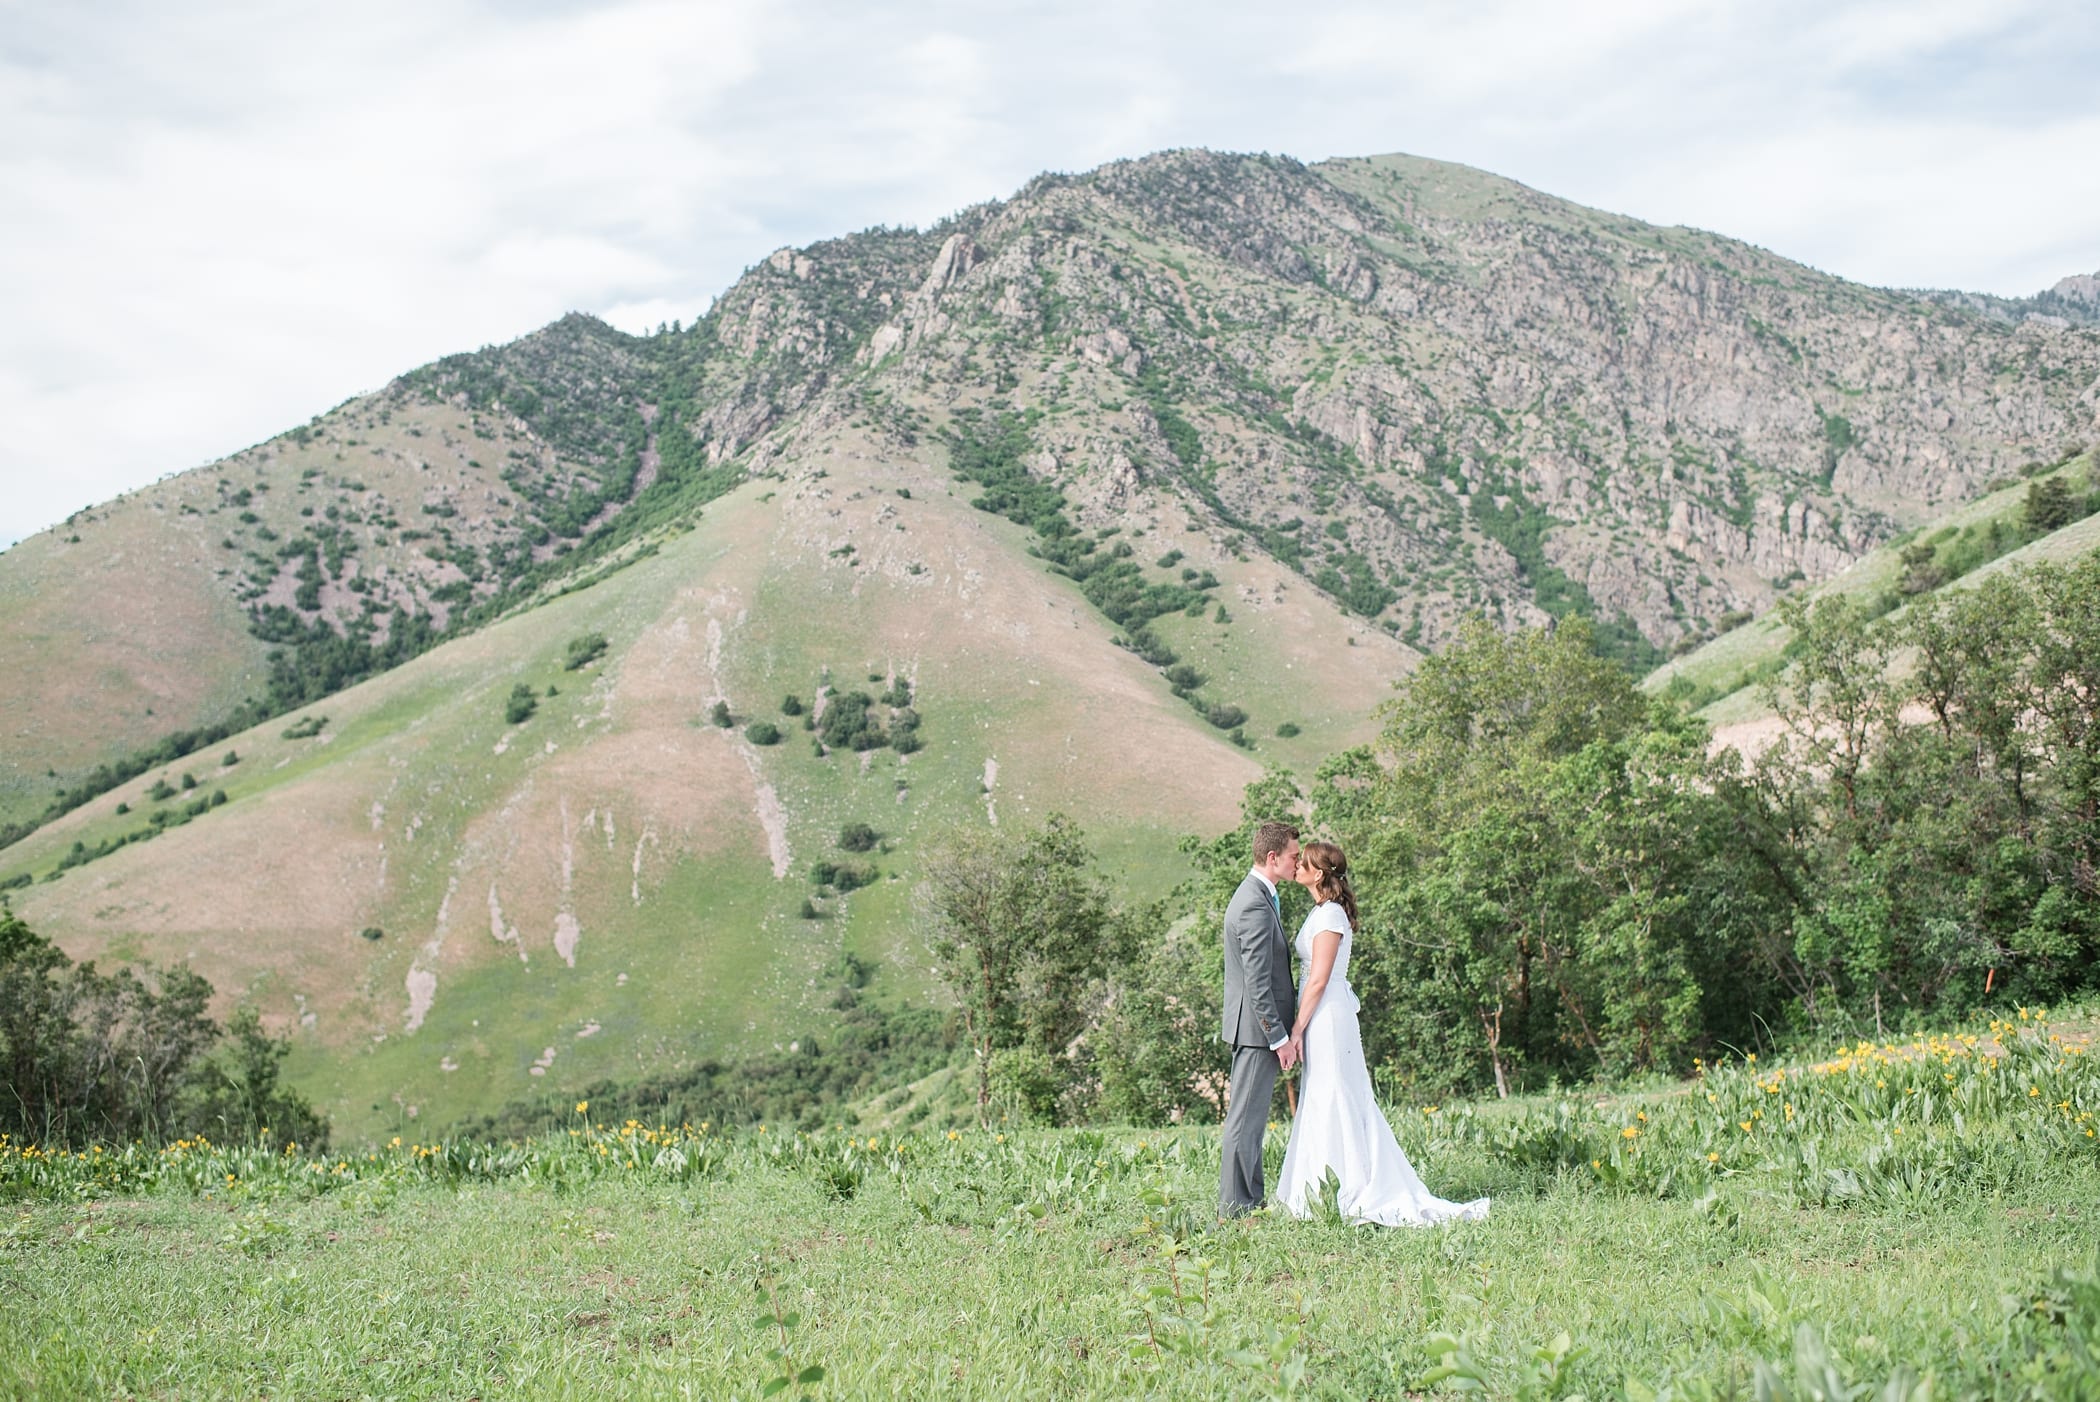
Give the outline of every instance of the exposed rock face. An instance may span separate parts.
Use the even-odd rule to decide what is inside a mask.
[[[1037,411],[1038,470],[1063,484],[1094,525],[1176,501],[1428,644],[1473,609],[1517,625],[1572,607],[1623,620],[1657,648],[1697,635],[1720,613],[1769,604],[1779,580],[1827,577],[1893,533],[2036,458],[2052,458],[2094,434],[2100,397],[2100,337],[2065,323],[1851,285],[1730,240],[1589,211],[1472,170],[1399,156],[1325,163],[1177,152],[1034,182],[1009,202],[978,207],[930,232],[858,235],[763,264],[721,300],[701,399],[710,455],[773,436],[768,463],[792,462],[797,431],[853,413],[871,413],[907,439],[959,409]],[[2086,280],[2069,279],[2049,296],[2076,301]]]
[[[1724,613],[1767,606],[1782,582],[1827,578],[1894,534],[2035,460],[2054,461],[2100,433],[2100,276],[2072,277],[2030,300],[1863,289],[1723,237],[1591,211],[1467,168],[1396,156],[1325,163],[1180,151],[1034,181],[1009,200],[975,207],[930,230],[879,229],[766,256],[697,324],[636,338],[575,315],[509,345],[443,359],[278,439],[69,522],[91,553],[112,509],[185,548],[193,600],[222,632],[258,607],[257,638],[279,646],[325,628],[374,640],[435,637],[460,616],[485,617],[614,549],[631,522],[672,520],[739,475],[815,473],[839,430],[857,427],[902,458],[976,414],[1026,421],[1030,471],[1062,488],[1080,526],[1201,530],[1240,553],[1271,555],[1355,612],[1429,648],[1472,611],[1514,627],[1573,610],[1596,615],[1631,664],[1704,635]],[[183,711],[163,687],[155,723],[172,729],[209,720],[224,698]],[[95,715],[60,763],[85,771],[114,713]],[[256,639],[237,637],[191,652],[260,651]],[[57,547],[27,541],[0,569]]]

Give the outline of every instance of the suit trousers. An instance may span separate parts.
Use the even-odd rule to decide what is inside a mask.
[[[1265,1197],[1263,1145],[1280,1064],[1277,1053],[1262,1046],[1234,1046],[1222,1147],[1220,1215],[1226,1218],[1241,1215],[1263,1204]]]

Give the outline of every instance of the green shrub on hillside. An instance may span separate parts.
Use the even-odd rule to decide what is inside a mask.
[[[837,843],[841,849],[852,852],[866,852],[874,849],[879,839],[877,832],[867,823],[856,822],[845,825],[840,831]]]
[[[760,720],[752,722],[745,730],[746,739],[752,744],[760,746],[770,746],[779,743],[782,737],[779,728],[769,721]]]
[[[537,711],[538,695],[528,683],[520,682],[514,685],[506,700],[504,711],[504,722],[514,725],[520,724],[527,720]]]
[[[823,743],[828,748],[861,751],[879,748],[888,743],[888,737],[872,713],[874,699],[864,691],[854,690],[829,697],[817,729]]]
[[[734,723],[734,717],[726,700],[718,699],[713,705],[709,714],[711,722],[718,727],[726,729],[732,727]]]
[[[793,694],[788,694],[783,699],[780,710],[783,714],[791,717],[804,715],[805,705],[800,698]]]
[[[567,644],[564,669],[570,671],[580,670],[604,654],[609,644],[603,633],[594,632],[573,639]]]
[[[880,879],[880,872],[875,867],[862,867],[825,860],[814,863],[811,869],[811,879],[818,888],[831,887],[842,894],[873,884]]]

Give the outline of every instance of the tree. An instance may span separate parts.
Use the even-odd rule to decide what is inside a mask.
[[[287,1048],[264,1033],[253,1011],[236,1012],[228,1037],[206,1014],[213,988],[203,977],[179,967],[102,974],[91,964],[76,964],[10,913],[0,909],[0,1130],[24,1141],[56,1146],[141,1138],[157,1142],[200,1131],[247,1136],[265,1126],[306,1143],[325,1142],[326,1124],[301,1097],[281,1084],[278,1073]]]
[[[1025,1053],[1017,1062],[1070,1066],[1074,1042],[1086,1028],[1090,987],[1108,969],[1111,945],[1104,937],[1112,918],[1111,900],[1077,824],[1055,813],[1041,827],[1028,831],[960,830],[931,850],[916,898],[937,969],[957,998],[977,1069],[979,1117],[989,1120],[996,1058],[1007,1052]],[[1055,1106],[1043,1104],[1040,1085],[1029,1085],[1027,1110],[1055,1114]]]
[[[2067,477],[2060,473],[2031,481],[2023,505],[2023,524],[2030,533],[2040,535],[2055,531],[2077,519],[2079,512]]]
[[[570,640],[566,648],[564,669],[571,671],[579,670],[594,661],[604,653],[609,645],[604,633],[593,632]]]
[[[1628,921],[1647,940],[1659,939],[1639,886],[1625,887],[1623,861],[1603,861],[1617,834],[1578,829],[1577,818],[1605,821],[1591,806],[1613,793],[1635,810],[1651,786],[1628,776],[1629,746],[1651,719],[1651,708],[1622,669],[1597,656],[1587,622],[1569,617],[1552,629],[1508,637],[1474,619],[1445,651],[1428,659],[1385,713],[1377,747],[1336,756],[1315,777],[1315,820],[1341,837],[1357,879],[1362,927],[1355,938],[1352,976],[1366,992],[1366,1050],[1372,1062],[1435,1093],[1467,1083],[1467,1064],[1487,1070],[1500,1094],[1509,1094],[1527,1057],[1563,1061],[1572,1046],[1601,1061],[1650,1059],[1674,1048],[1676,1036],[1645,1029],[1664,1018],[1655,1000],[1675,1009],[1686,995],[1683,986],[1607,990],[1592,947],[1625,940]],[[1667,957],[1639,977],[1667,979]]]

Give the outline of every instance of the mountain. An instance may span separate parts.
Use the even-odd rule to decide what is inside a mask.
[[[2100,548],[2100,453],[2090,450],[2085,455],[2045,466],[1901,535],[1836,576],[1799,590],[1793,597],[1809,608],[1824,597],[1845,597],[1875,617],[1901,614],[1917,600],[1973,587],[1996,572],[2041,563],[2067,564]],[[1779,678],[1792,659],[1793,628],[1777,612],[1738,621],[1728,631],[1656,669],[1642,683],[1651,692],[1671,692],[1715,726],[1717,742],[1747,742],[1773,732],[1764,684]]]
[[[86,511],[0,557],[0,727],[0,875],[24,916],[81,956],[184,958],[299,1032],[301,1078],[352,1128],[740,1047],[761,1028],[816,1027],[842,955],[875,961],[884,997],[926,993],[907,897],[917,855],[952,825],[1070,811],[1142,894],[1172,885],[1175,834],[1221,828],[1264,763],[1304,767],[1367,733],[1388,686],[1475,610],[1511,627],[1583,612],[1627,665],[1644,666],[2095,435],[2100,333],[1849,284],[1728,239],[1587,210],[1474,170],[1399,155],[1319,164],[1183,150],[1036,182],[927,230],[878,229],[768,256],[696,323],[637,338],[574,315],[517,342],[435,362],[273,440]],[[828,755],[781,701],[839,700]],[[879,875],[860,890],[814,884],[817,861]],[[886,851],[841,852],[846,823],[880,832]]]
[[[2023,298],[2006,298],[1986,294],[1946,290],[1925,291],[1919,295],[1940,304],[1972,310],[2001,321],[2018,322],[2033,319],[2051,320],[2061,325],[2093,326],[2100,323],[2100,273],[2066,277],[2042,292]]]

